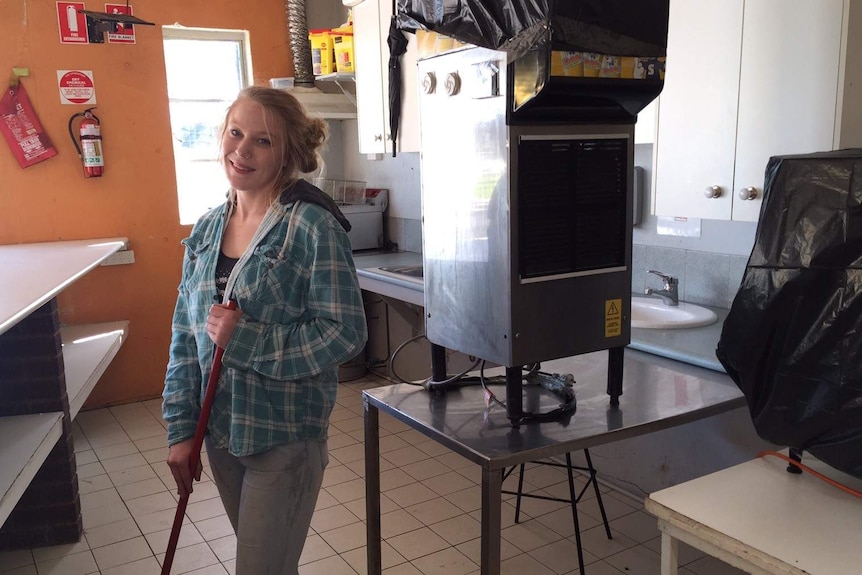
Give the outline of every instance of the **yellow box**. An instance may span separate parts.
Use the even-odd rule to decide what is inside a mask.
[[[551,76],[560,76],[579,77],[584,75],[584,54],[580,52],[551,51]]]
[[[317,29],[315,30],[309,30],[309,39],[311,44],[313,73],[315,76],[333,73],[335,70],[334,53],[330,29]]]
[[[353,32],[345,32],[333,33],[333,43],[335,55],[335,67],[337,72],[355,72]]]
[[[419,58],[436,54],[436,32],[429,31],[420,29],[416,31],[417,45],[417,54]]]
[[[583,65],[584,73],[583,75],[587,77],[598,77],[600,74],[602,66],[603,55],[596,53],[583,53],[584,58]]]
[[[452,50],[467,46],[468,44],[447,36],[432,31],[420,30],[416,30],[417,48],[417,56],[420,58],[437,55]]]
[[[604,55],[601,60],[600,77],[607,78],[620,78],[621,74],[621,66],[619,57],[610,55]]]

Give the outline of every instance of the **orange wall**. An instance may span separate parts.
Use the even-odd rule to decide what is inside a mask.
[[[132,3],[136,16],[157,25],[136,27],[136,44],[63,45],[59,41],[55,1],[51,0],[0,2],[0,77],[10,76],[12,67],[28,67],[31,76],[22,80],[40,120],[58,152],[56,157],[22,170],[0,137],[0,244],[5,244],[125,236],[137,259],[135,264],[97,268],[58,296],[62,323],[83,323],[129,319],[130,335],[90,396],[87,408],[158,397],[162,389],[170,335],[170,324],[180,273],[182,254],[180,242],[191,230],[179,223],[166,86],[161,26],[176,23],[191,27],[247,29],[250,33],[255,83],[265,83],[269,77],[293,76],[283,0],[257,0],[253,2],[184,0],[152,0]],[[66,129],[69,117],[86,106],[60,104],[56,73],[58,69],[93,70],[96,89],[97,111],[102,123],[106,168],[104,177],[86,179]],[[86,1],[87,10],[104,11],[104,2]]]

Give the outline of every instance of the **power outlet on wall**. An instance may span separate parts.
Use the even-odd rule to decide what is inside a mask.
[[[100,265],[103,266],[122,265],[135,263],[135,258],[133,250],[122,250],[117,252],[116,252],[104,260]]]

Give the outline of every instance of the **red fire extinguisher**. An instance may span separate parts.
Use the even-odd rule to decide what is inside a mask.
[[[101,125],[98,117],[91,112],[96,108],[89,108],[82,112],[77,113],[71,116],[68,126],[71,139],[83,164],[84,177],[102,177],[104,170],[104,160],[101,135]],[[80,144],[75,135],[73,125],[77,117],[82,117],[79,128]]]

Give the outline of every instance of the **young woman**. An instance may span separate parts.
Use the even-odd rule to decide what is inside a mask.
[[[214,480],[237,536],[236,575],[295,574],[328,459],[326,441],[330,413],[335,402],[338,366],[356,355],[367,339],[364,311],[347,233],[349,224],[329,197],[297,175],[318,169],[318,150],[326,138],[325,122],[307,117],[298,102],[286,92],[260,87],[245,88],[227,112],[221,140],[221,157],[231,187],[226,203],[201,217],[186,240],[181,282],[172,325],[172,338],[163,399],[163,415],[168,424],[169,464],[181,495],[192,491],[192,476],[200,477],[200,469],[190,470],[191,445],[216,345],[224,349],[223,364],[205,443]],[[227,301],[236,302],[236,310],[228,309]]]

